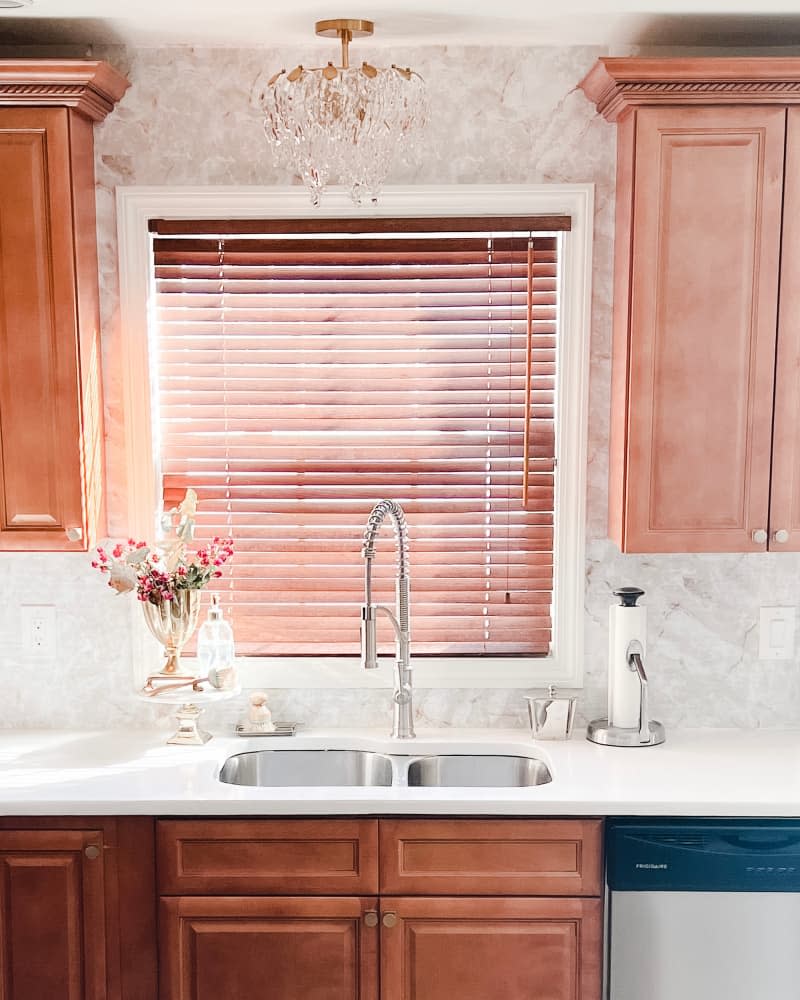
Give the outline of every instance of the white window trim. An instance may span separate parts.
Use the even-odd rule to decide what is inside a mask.
[[[433,688],[521,688],[551,683],[573,687],[582,686],[585,571],[585,515],[589,350],[594,184],[553,185],[468,185],[385,187],[378,206],[355,209],[344,190],[327,191],[321,209],[312,207],[302,187],[119,187],[116,192],[120,278],[120,314],[122,339],[124,430],[127,461],[128,528],[133,536],[153,537],[158,496],[150,414],[151,393],[147,320],[151,299],[148,221],[153,218],[199,219],[230,218],[377,217],[566,214],[573,222],[562,256],[560,300],[562,338],[557,386],[556,497],[553,632],[553,654],[543,658],[414,658],[415,686]],[[376,671],[363,671],[354,657],[261,658],[241,660],[243,685],[294,688],[333,687],[383,687],[391,685],[391,663]],[[354,635],[359,627],[354,609]]]

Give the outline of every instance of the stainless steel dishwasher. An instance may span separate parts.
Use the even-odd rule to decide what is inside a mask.
[[[622,819],[609,821],[607,833],[608,931],[607,1000],[800,1000],[800,820],[643,820]]]

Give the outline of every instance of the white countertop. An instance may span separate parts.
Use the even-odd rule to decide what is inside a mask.
[[[581,733],[568,742],[533,742],[523,730],[423,730],[413,743],[392,741],[375,730],[310,730],[295,738],[215,738],[203,747],[167,747],[164,732],[6,731],[0,731],[0,815],[298,815],[351,814],[556,815],[800,816],[800,731],[685,730],[668,733],[667,742],[659,747],[638,749],[605,748],[588,743]],[[552,783],[524,789],[336,788],[252,788],[222,784],[216,776],[227,756],[249,750],[350,746],[406,754],[483,752],[539,756],[547,762],[553,775]]]

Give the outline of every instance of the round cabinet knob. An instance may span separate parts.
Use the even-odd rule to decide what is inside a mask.
[[[778,543],[786,543],[789,539],[789,531],[785,529],[779,529],[773,533],[773,540]]]
[[[397,917],[396,913],[392,912],[388,912],[383,915],[382,921],[385,928],[393,928],[397,923]]]
[[[100,855],[100,850],[97,846],[91,845],[86,847],[84,853],[86,858],[90,860],[96,860]]]
[[[757,529],[752,532],[752,539],[754,543],[758,544],[762,544],[766,543],[768,538],[767,531],[764,529]]]
[[[367,927],[372,928],[376,927],[378,925],[379,921],[378,913],[375,911],[367,911],[364,915],[364,922]]]

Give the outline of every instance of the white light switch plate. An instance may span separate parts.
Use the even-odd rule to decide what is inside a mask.
[[[760,611],[759,660],[788,660],[793,659],[795,648],[796,607],[762,607]]]

